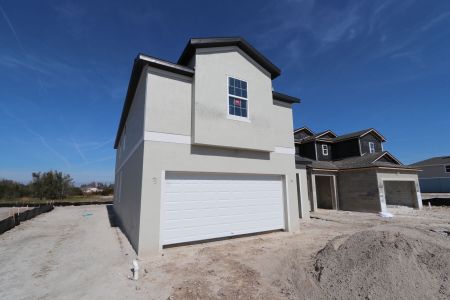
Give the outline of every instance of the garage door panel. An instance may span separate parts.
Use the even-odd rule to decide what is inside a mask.
[[[165,230],[177,230],[177,228],[182,228],[182,230],[189,230],[192,228],[201,227],[205,225],[205,222],[208,222],[208,229],[204,231],[210,231],[213,226],[226,225],[229,230],[235,230],[241,229],[239,226],[244,223],[253,223],[257,222],[259,225],[262,222],[268,226],[279,226],[279,216],[275,214],[271,216],[260,214],[252,214],[250,221],[248,215],[244,215],[235,217],[224,216],[216,217],[210,217],[202,219],[189,219],[171,220],[167,221]]]
[[[184,211],[182,212],[178,211],[168,212],[165,217],[165,220],[168,221],[182,219],[190,219],[199,218],[214,217],[233,216],[237,218],[242,215],[247,216],[261,214],[268,216],[273,213],[279,215],[279,206],[267,206],[263,208],[256,206],[248,208],[249,207],[244,208],[238,207],[234,209],[226,209],[222,208],[216,209],[206,209],[192,210],[192,215],[196,216],[188,216],[189,211]],[[275,211],[271,213],[270,211]]]
[[[206,228],[200,226],[184,227],[179,230],[177,229],[167,230],[165,238],[165,245],[169,244],[187,242],[199,240],[211,239],[220,237],[224,237],[257,232],[273,230],[273,226],[268,225],[264,226],[261,226],[261,222],[257,220],[252,221],[246,220],[241,221],[243,222],[232,223],[234,224],[225,230],[223,224],[217,224],[211,225]],[[201,238],[199,239],[199,235]]]
[[[164,187],[163,208],[161,226],[161,237],[163,245],[229,236],[233,235],[279,229],[284,229],[284,210],[282,180],[281,176],[261,175],[215,174],[174,173],[168,172],[166,176],[166,182]]]
[[[220,197],[216,197],[215,201],[207,200],[197,200],[177,201],[165,202],[165,210],[170,212],[171,211],[177,211],[185,209],[187,210],[190,209],[192,210],[197,209],[220,208],[229,207],[231,208],[239,206],[240,207],[251,207],[258,206],[273,205],[282,206],[282,203],[275,203],[279,198],[275,197],[247,198],[243,197],[237,198],[232,194],[227,196],[227,198],[223,199]],[[182,195],[179,195],[179,198],[182,198]],[[210,199],[214,197],[209,197]]]

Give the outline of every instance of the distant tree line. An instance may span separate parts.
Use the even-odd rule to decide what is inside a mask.
[[[20,183],[12,180],[4,179],[0,179],[0,199],[15,199],[27,197],[32,198],[47,199],[51,200],[62,199],[73,196],[79,196],[83,195],[83,191],[80,187],[76,187],[71,176],[58,171],[50,171],[46,172],[32,172],[32,181],[27,184]],[[98,183],[97,188],[101,191],[99,194],[109,195],[113,193],[113,184],[104,184]]]

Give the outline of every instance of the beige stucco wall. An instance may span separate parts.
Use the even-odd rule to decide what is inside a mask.
[[[293,122],[291,105],[273,100],[272,95],[270,75],[258,66],[236,48],[202,52],[191,62],[195,65],[196,73],[194,78],[174,74],[149,67],[145,68],[136,95],[138,103],[134,103],[128,119],[140,123],[141,127],[133,125],[133,133],[141,138],[134,138],[136,151],[130,159],[123,164],[123,198],[115,206],[128,236],[140,256],[151,255],[161,250],[160,237],[160,227],[161,199],[165,171],[172,171],[231,173],[280,175],[284,177],[286,194],[285,215],[286,230],[298,231],[299,208],[298,208],[295,161],[293,153],[287,153],[294,150],[293,135]],[[246,80],[249,87],[250,122],[242,122],[228,119],[227,75]],[[309,218],[309,208],[301,216]],[[303,176],[300,181],[306,185]]]
[[[139,248],[139,238],[141,210],[141,193],[142,183],[143,155],[144,145],[142,141],[140,145],[123,166],[116,174],[115,182],[120,183],[120,188],[118,185],[115,189],[114,204],[114,208],[121,228],[129,240],[135,250]],[[121,194],[116,196],[116,193]]]
[[[146,88],[147,100],[145,107],[145,131],[176,134],[190,136],[191,132],[192,83],[192,78],[148,67],[147,80],[148,83]]]
[[[144,161],[143,182],[140,226],[139,255],[145,256],[153,254],[161,249],[159,237],[160,226],[161,197],[164,175],[168,171],[207,172],[257,174],[273,174],[285,176],[287,198],[285,215],[286,229],[290,231],[298,231],[298,221],[299,217],[296,186],[296,174],[294,156],[285,154],[265,153],[232,149],[228,150],[202,146],[149,141],[145,141],[144,154]]]
[[[146,75],[144,71],[139,81],[133,101],[129,111],[129,114],[116,151],[116,171],[120,166],[134,150],[133,146],[134,147],[143,137],[144,127],[144,120],[145,112],[144,112],[146,92]]]
[[[270,74],[258,65],[242,51],[235,47],[224,47],[221,48],[197,49],[195,64],[194,119],[194,125],[192,129],[193,142],[197,144],[212,145],[223,147],[241,148],[264,151],[273,151],[275,146],[288,147],[293,147],[292,125],[292,112],[288,119],[280,118],[284,114],[279,107],[274,106],[272,96],[272,84]],[[249,122],[239,121],[228,118],[228,76],[247,81]]]
[[[114,208],[120,225],[123,231],[126,235],[135,249],[138,249],[140,214],[141,191],[142,179],[143,151],[144,121],[144,115],[146,88],[146,76],[144,72],[139,83],[132,103],[126,123],[124,132],[122,135],[116,154],[115,181]]]

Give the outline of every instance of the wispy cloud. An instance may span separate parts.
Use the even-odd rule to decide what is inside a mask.
[[[3,17],[11,31],[17,43],[21,49],[24,53],[26,52],[20,39],[19,36],[7,14],[1,5],[0,6],[0,11]]]
[[[437,25],[445,20],[450,18],[450,11],[447,11],[431,19],[429,22],[422,26],[421,30],[424,31],[426,31]]]
[[[44,136],[39,133],[31,128],[27,123],[27,122],[18,117],[14,114],[8,110],[4,108],[2,108],[3,113],[18,123],[28,132],[40,141],[41,144],[52,154],[63,162],[64,162],[67,167],[71,169],[71,165],[67,157],[62,154],[49,144]]]
[[[270,14],[270,18],[264,18],[259,25],[269,29],[261,32],[257,42],[268,50],[276,49],[281,45],[286,45],[286,50],[280,60],[285,62],[284,69],[302,66],[304,62],[339,49],[344,50],[345,55],[339,58],[339,62],[358,59],[368,62],[381,58],[389,58],[397,53],[416,51],[416,55],[408,57],[417,62],[420,60],[419,42],[423,39],[421,35],[424,30],[429,30],[450,18],[450,11],[438,13],[434,11],[420,16],[422,20],[414,22],[410,26],[398,27],[397,23],[399,18],[411,11],[419,11],[418,4],[416,0],[406,0],[401,2],[386,0],[363,1],[347,3],[337,1],[329,3],[311,0],[302,1],[285,1],[283,6],[272,2],[261,9],[265,14]],[[334,68],[339,68],[339,63],[333,63]]]
[[[71,137],[72,143],[72,144],[79,155],[83,160],[84,162],[88,162],[88,160],[84,154],[83,151],[81,151],[79,144],[72,138],[74,137]]]

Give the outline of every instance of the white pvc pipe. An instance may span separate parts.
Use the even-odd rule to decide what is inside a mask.
[[[139,274],[139,266],[137,260],[133,260],[133,278],[134,280],[138,280]]]

